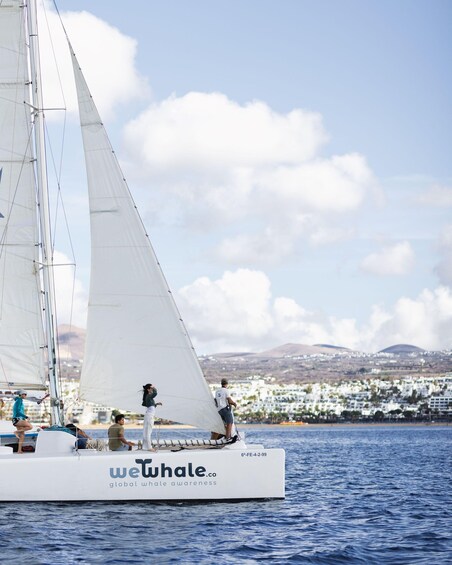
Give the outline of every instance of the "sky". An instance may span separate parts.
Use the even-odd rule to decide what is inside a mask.
[[[285,343],[330,344],[371,352],[402,342],[428,349],[452,349],[452,123],[451,34],[452,4],[447,0],[234,0],[213,2],[205,0],[141,1],[132,5],[116,0],[59,0],[58,8],[172,291],[198,354],[232,351],[262,351]],[[86,190],[71,71],[61,35],[48,42],[46,31],[58,18],[49,2],[40,17],[46,108],[67,108],[48,111],[49,151],[61,176],[61,197],[68,219],[69,239],[60,202],[56,216],[56,259],[60,264],[76,261],[76,271],[61,267],[56,274],[60,290],[59,321],[84,327],[89,279],[89,231]],[[68,82],[61,92],[60,81]]]

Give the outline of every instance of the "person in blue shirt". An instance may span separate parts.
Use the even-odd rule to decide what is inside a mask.
[[[77,449],[86,449],[88,440],[93,439],[85,433],[81,428],[79,428],[72,423],[70,423],[65,425],[65,427],[73,433],[77,438]]]
[[[26,431],[30,430],[33,427],[25,413],[24,409],[24,405],[23,401],[27,395],[27,391],[21,390],[16,394],[18,394],[13,405],[12,422],[16,429],[15,435],[18,439],[18,449],[17,453],[23,453],[22,448]]]

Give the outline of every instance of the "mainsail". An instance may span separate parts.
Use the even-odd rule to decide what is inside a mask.
[[[158,409],[158,417],[194,425],[204,429],[222,432],[224,428],[187,333],[153,250],[75,56],[71,49],[78,98],[87,172],[91,226],[91,273],[86,344],[81,383],[81,396],[86,400],[139,413],[144,410],[141,406],[142,385],[150,383],[158,388],[158,399],[164,405]]]
[[[32,119],[30,85],[27,61],[28,57],[26,44],[23,2],[16,0],[0,3],[0,225],[0,386],[13,389],[23,387],[44,388],[45,376],[44,370],[45,358],[41,294],[39,280],[39,234],[36,208],[37,204],[32,133]]]

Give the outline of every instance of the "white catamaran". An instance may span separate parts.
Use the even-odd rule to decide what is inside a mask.
[[[63,422],[59,385],[53,267],[53,245],[50,222],[43,99],[41,85],[36,0],[0,0],[0,387],[6,390],[47,390],[50,394],[52,427],[37,432],[35,452],[18,455],[10,447],[0,446],[0,501],[169,500],[226,500],[284,498],[284,450],[245,444],[243,440],[174,451],[161,447],[156,451],[107,452],[94,449],[77,450],[75,437],[60,428]],[[140,390],[145,381],[155,383],[163,404],[158,413],[162,418],[221,433],[225,431],[186,330],[159,265],[69,41],[74,71],[87,172],[91,228],[91,273],[87,335],[80,394],[84,400],[141,413]]]

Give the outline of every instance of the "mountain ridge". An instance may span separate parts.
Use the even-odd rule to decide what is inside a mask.
[[[259,359],[266,358],[273,359],[280,358],[322,354],[331,356],[339,353],[350,354],[362,352],[342,346],[324,343],[311,345],[292,343],[286,343],[260,352],[246,351],[237,352],[231,351],[219,352],[211,354],[201,355],[199,357],[213,357],[225,359],[230,358],[240,358]],[[59,347],[60,355],[67,358],[83,360],[84,345],[86,334],[86,330],[78,327],[64,324],[58,326]],[[409,344],[397,344],[386,347],[376,353],[389,353],[399,355],[408,355],[412,353],[420,353],[425,352],[425,349]]]
[[[261,352],[220,352],[213,354],[202,356],[205,357],[232,358],[236,357],[259,358],[276,358],[293,357],[309,355],[316,355],[320,354],[333,356],[339,353],[347,354],[360,353],[364,352],[351,349],[346,347],[329,344],[316,344],[312,345],[287,343]],[[375,352],[378,353],[388,353],[398,355],[408,355],[414,353],[422,353],[427,350],[417,346],[408,344],[396,344]]]

